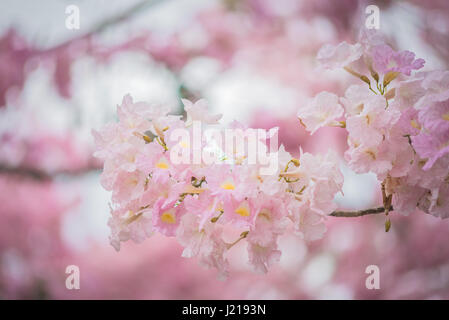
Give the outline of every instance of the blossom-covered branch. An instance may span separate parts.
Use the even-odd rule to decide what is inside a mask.
[[[441,71],[413,72],[424,67],[424,59],[415,59],[415,54],[409,51],[396,51],[386,44],[382,36],[373,30],[363,30],[359,42],[353,45],[343,42],[336,46],[326,45],[318,52],[318,61],[327,69],[342,68],[361,81],[359,85],[351,85],[346,91],[343,98],[328,92],[321,92],[308,104],[298,111],[298,117],[307,130],[314,132],[324,126],[335,126],[343,128],[348,132],[348,149],[344,155],[351,169],[358,173],[374,172],[382,183],[382,196],[387,215],[392,204],[396,211],[406,215],[418,209],[442,218],[449,218],[449,71]]]
[[[227,149],[220,144],[222,140],[217,132],[210,138],[202,137],[198,140],[194,139],[198,126],[215,129],[221,115],[208,115],[206,102],[202,99],[194,103],[184,99],[183,104],[188,116],[183,121],[180,116],[169,115],[169,108],[140,102],[135,103],[130,96],[125,96],[118,110],[119,122],[106,125],[100,132],[93,131],[97,149],[95,156],[105,161],[101,181],[105,189],[112,191],[111,217],[109,223],[112,233],[110,237],[111,244],[119,251],[121,242],[131,239],[139,242],[157,232],[169,237],[175,237],[184,248],[183,257],[197,257],[204,265],[217,268],[222,276],[227,274],[226,252],[244,240],[248,245],[249,263],[258,271],[266,272],[269,266],[278,261],[281,253],[277,245],[277,237],[291,228],[306,241],[320,238],[325,231],[324,218],[338,207],[333,201],[336,193],[342,190],[343,180],[335,154],[331,152],[324,156],[300,152],[300,156],[296,159],[282,147],[273,150],[271,141],[278,137],[271,134],[255,139],[254,150],[238,143]],[[255,132],[235,121],[227,130],[234,132],[237,141]],[[269,171],[264,171],[267,163],[251,162],[255,150],[274,161],[269,163]],[[197,156],[203,157],[200,162],[194,161]],[[178,162],[180,154],[183,161]],[[234,239],[228,233],[235,234]]]
[[[243,241],[247,243],[249,262],[255,270],[265,272],[282,255],[276,242],[279,236],[291,230],[307,241],[321,238],[326,230],[324,221],[327,216],[354,217],[385,212],[386,217],[393,210],[405,214],[418,209],[443,218],[449,216],[449,73],[441,71],[411,74],[425,64],[409,51],[395,52],[377,34],[365,33],[356,45],[343,43],[335,47],[325,46],[317,56],[326,68],[341,67],[363,83],[349,87],[343,99],[329,92],[320,93],[298,112],[300,123],[312,132],[324,126],[336,126],[348,131],[348,149],[344,156],[352,170],[359,173],[374,172],[381,183],[383,207],[352,212],[336,211],[335,195],[342,190],[343,178],[336,155],[329,151],[326,155],[314,155],[300,151],[300,157],[294,157],[282,147],[272,150],[271,142],[276,138],[270,134],[256,138],[253,148],[237,143],[230,148],[222,144],[223,140],[217,129],[221,115],[210,115],[205,100],[196,101],[182,100],[187,117],[169,115],[170,107],[133,101],[128,94],[117,110],[119,123],[109,123],[99,131],[93,131],[97,149],[94,155],[105,162],[100,182],[106,190],[112,191],[111,216],[109,223],[111,230],[110,242],[118,251],[122,242],[132,239],[139,242],[157,232],[169,237],[175,237],[184,248],[183,257],[197,257],[206,266],[217,268],[224,277],[227,273],[227,251]],[[252,135],[243,124],[235,121],[225,130],[232,131],[237,141]],[[253,161],[256,153],[276,161],[267,174],[263,165]],[[210,134],[194,139],[202,127],[211,129]],[[392,222],[387,218],[384,230],[389,231]]]

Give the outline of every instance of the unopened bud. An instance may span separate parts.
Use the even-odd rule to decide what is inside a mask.
[[[291,161],[296,167],[299,167],[300,165],[300,161],[298,159],[294,158],[292,158]]]
[[[240,236],[242,238],[246,238],[247,234],[248,236],[249,231],[245,231],[241,233]]]
[[[386,86],[392,81],[399,75],[399,72],[388,72],[384,77],[383,85],[384,87]]]
[[[362,75],[361,74],[360,79],[369,85],[371,85],[371,83],[368,77],[364,75]]]
[[[385,232],[389,232],[389,231],[391,227],[391,220],[389,219],[387,219],[385,223]]]

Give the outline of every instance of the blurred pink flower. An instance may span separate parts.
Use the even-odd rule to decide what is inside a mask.
[[[385,75],[390,72],[399,72],[404,74],[410,76],[412,70],[417,70],[423,67],[425,62],[423,58],[415,59],[415,53],[408,51],[395,52],[390,46],[386,45],[379,45],[372,48],[372,52],[374,67],[375,70],[380,73]]]

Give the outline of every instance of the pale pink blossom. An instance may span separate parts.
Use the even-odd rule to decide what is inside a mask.
[[[394,189],[393,197],[393,201],[392,203],[395,211],[403,215],[407,216],[417,210],[417,205],[425,194],[426,193],[426,189],[416,186],[412,186],[408,185],[401,180],[400,186]]]
[[[222,232],[222,228],[221,225],[207,222],[201,228],[199,222],[199,217],[194,214],[185,214],[182,218],[182,220],[176,236],[180,244],[184,246],[182,257],[189,258],[198,256],[200,263],[208,267],[213,267],[217,269],[220,277],[226,277],[228,265],[226,257],[226,245],[221,236]]]
[[[428,159],[423,168],[425,170],[431,168],[435,161],[449,153],[449,100],[441,103],[436,103],[425,110],[421,110],[418,115],[419,124],[422,128],[420,133],[410,138],[416,151],[421,157],[421,158]]]
[[[262,247],[266,247],[276,242],[277,236],[281,235],[284,232],[287,225],[287,216],[288,208],[282,200],[274,198],[269,200],[256,199],[261,202],[259,205],[260,210],[258,210],[257,215],[254,219],[254,223],[250,228],[250,232],[248,233],[247,240]]]
[[[433,189],[438,188],[441,183],[449,174],[449,166],[447,165],[449,160],[449,155],[442,157],[435,161],[431,168],[424,170],[423,168],[427,162],[427,161],[420,159],[418,155],[415,155],[411,168],[406,177],[406,183],[410,185],[416,185],[422,187],[426,189]]]
[[[239,227],[248,227],[253,225],[255,218],[259,212],[260,207],[256,200],[251,199],[247,199],[242,201],[238,201],[232,198],[228,201],[224,202],[223,207],[224,212],[223,217],[224,221],[230,221],[234,226]]]
[[[384,97],[376,95],[372,95],[369,99],[365,100],[361,107],[360,114],[348,117],[346,121],[346,126],[350,135],[357,138],[361,144],[374,145],[379,145],[383,138],[397,121],[400,119],[400,112],[394,108],[390,108],[386,109],[386,101]]]
[[[269,245],[264,247],[254,243],[248,240],[248,250],[249,264],[253,266],[253,267],[256,272],[265,273],[267,272],[269,267],[278,262],[279,262],[281,255],[281,251],[277,249],[276,244]]]
[[[179,226],[183,211],[182,204],[177,205],[176,201],[169,201],[165,198],[160,198],[154,205],[152,210],[152,214],[153,226],[154,230],[159,232],[167,236],[175,236],[177,228]]]
[[[429,213],[437,217],[444,218],[449,218],[449,183],[445,182],[437,189],[433,189],[431,193],[431,204],[429,209]]]
[[[362,112],[364,108],[364,104],[371,98],[372,94],[367,85],[350,85],[345,92],[345,96],[340,98],[340,100],[345,109],[346,114],[350,116],[354,116],[358,115]]]
[[[327,44],[322,47],[319,51],[317,55],[317,59],[323,67],[330,69],[342,68],[361,58],[363,51],[363,47],[359,44],[351,45],[346,42],[342,42],[336,46],[331,45]]]
[[[111,245],[119,252],[121,242],[125,242],[131,239],[138,243],[151,236],[153,232],[151,213],[151,210],[140,210],[137,206],[136,211],[128,210],[124,212],[120,209],[112,211],[111,216],[108,222],[108,226],[110,227],[111,231],[109,238]]]
[[[222,237],[222,226],[218,224],[209,222],[205,224],[200,228],[198,216],[191,214],[186,214],[180,219],[182,220],[177,232],[177,238],[180,244],[184,246],[184,250],[181,256],[188,258],[198,256],[200,263],[210,268],[216,268],[219,272],[219,277],[226,277],[228,272],[228,264],[226,256],[227,246]]]
[[[387,175],[388,171],[392,169],[392,158],[390,155],[382,153],[379,146],[371,145],[366,145],[362,144],[358,141],[353,141],[352,137],[348,139],[349,148],[345,153],[345,158],[348,162],[351,169],[358,173],[362,173],[373,172],[383,178]]]
[[[401,108],[406,108],[406,110],[412,110],[415,108],[410,108],[411,106],[415,106],[418,102],[422,100],[428,90],[423,87],[423,73],[417,73],[411,78],[400,82],[395,89],[395,96],[394,103],[398,105]]]
[[[202,99],[199,100],[194,103],[187,99],[181,99],[184,106],[184,110],[186,111],[187,115],[186,126],[191,125],[193,121],[200,121],[206,124],[218,124],[220,119],[222,118],[222,114],[212,115],[208,113],[208,105],[206,100]]]
[[[334,121],[343,115],[344,110],[338,102],[338,97],[334,94],[327,92],[321,92],[316,96],[306,105],[298,110],[297,116],[300,120],[305,126],[312,134],[318,129],[324,126],[332,125]]]
[[[143,194],[145,185],[145,175],[139,172],[132,172],[120,171],[116,176],[114,180],[113,187],[113,191],[112,198],[114,202],[120,203],[124,203],[130,200],[134,200],[139,198]]]
[[[310,208],[310,204],[307,202],[299,206],[295,206],[293,216],[294,225],[296,233],[300,235],[305,241],[314,241],[322,238],[327,229],[324,223],[323,219],[323,215],[314,211],[314,210]]]
[[[435,102],[441,102],[445,101],[449,99],[449,71],[436,70],[421,74],[422,79],[421,86],[421,99],[416,103],[415,108],[420,109],[427,108]]]

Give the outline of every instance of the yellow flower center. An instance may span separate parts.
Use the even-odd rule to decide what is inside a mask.
[[[189,143],[185,141],[181,141],[180,144],[181,147],[185,149],[189,148]]]
[[[165,161],[164,160],[160,160],[157,164],[156,162],[156,167],[160,169],[167,169],[169,168],[169,164]]]
[[[244,204],[242,205],[240,205],[235,211],[236,214],[238,214],[243,217],[246,217],[250,216],[250,212],[248,206]]]
[[[128,180],[128,185],[133,186],[137,186],[139,181],[137,180],[139,179],[133,178],[132,178]]]
[[[170,211],[172,210],[164,212],[161,216],[161,221],[168,224],[175,224],[176,222],[176,218],[172,211]]]
[[[259,214],[258,217],[259,218],[263,218],[269,221],[271,220],[271,214],[270,210],[266,209],[262,209]]]
[[[231,182],[227,181],[221,184],[221,188],[225,189],[226,190],[233,190],[235,189],[235,185]]]
[[[420,126],[416,120],[412,119],[410,123],[412,127],[416,129],[420,129]]]
[[[443,114],[442,118],[447,121],[449,121],[449,113],[445,113],[447,114]]]

